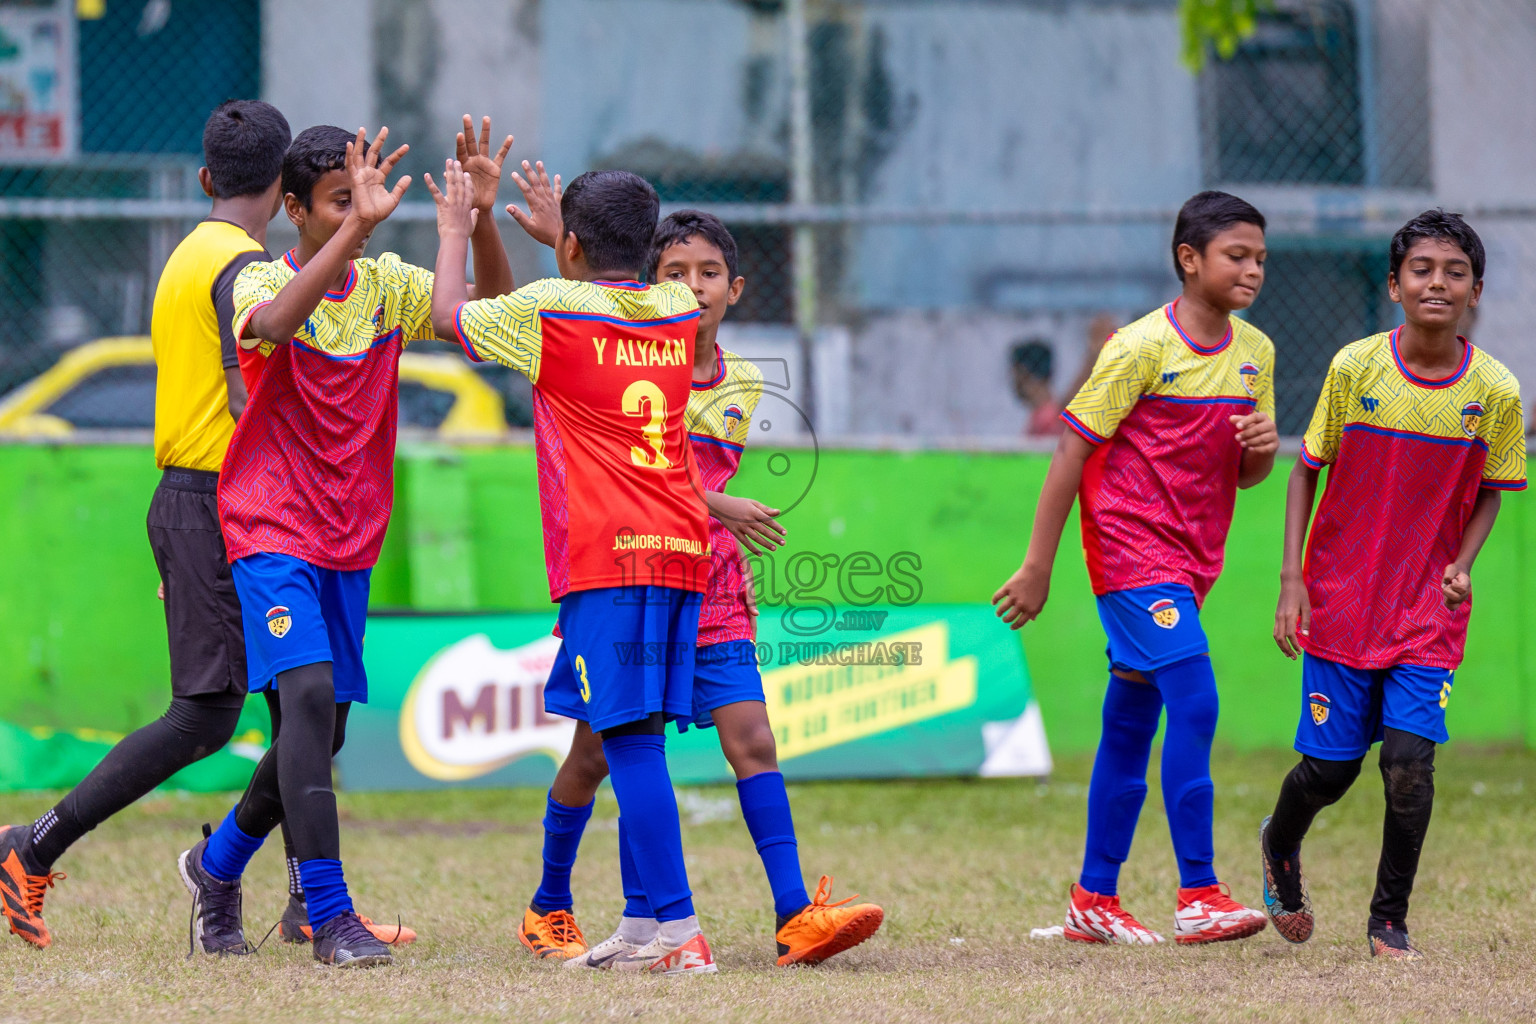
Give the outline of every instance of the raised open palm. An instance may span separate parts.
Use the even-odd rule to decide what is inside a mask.
[[[483,214],[488,214],[494,204],[497,195],[503,164],[514,142],[514,136],[507,135],[495,155],[490,154],[491,119],[487,116],[482,118],[478,140],[473,132],[473,121],[466,113],[463,117],[463,129],[456,137],[456,157],[465,172],[470,175],[473,188],[473,206]]]
[[[381,154],[390,130],[384,126],[372,143],[367,143],[365,129],[360,127],[353,142],[348,143],[345,164],[352,190],[352,215],[370,229],[388,217],[396,208],[410,184],[410,176],[402,176],[392,189],[386,187],[387,175],[410,149],[404,144],[381,160]]]

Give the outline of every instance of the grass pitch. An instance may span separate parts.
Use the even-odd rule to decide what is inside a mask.
[[[1451,747],[1442,751],[1435,813],[1412,911],[1413,938],[1430,956],[1415,965],[1372,961],[1363,936],[1381,829],[1380,779],[1369,767],[1345,801],[1321,815],[1305,857],[1320,925],[1310,944],[1292,948],[1270,929],[1247,941],[1202,947],[1111,948],[1029,940],[1029,928],[1060,923],[1080,854],[1089,759],[1065,759],[1052,779],[845,783],[791,786],[805,869],[837,876],[835,897],[859,891],[886,907],[886,925],[871,942],[812,970],[775,967],[767,887],[729,787],[685,792],[685,839],[697,905],[722,969],[716,977],[671,979],[568,972],[530,959],[515,939],[519,916],[537,881],[542,794],[528,790],[422,795],[342,794],[344,853],[358,908],[382,922],[399,914],[423,935],[387,969],[352,972],[316,968],[306,948],[269,942],[258,957],[187,960],[187,898],[176,874],[175,856],[227,810],[230,799],[157,794],[104,825],[58,865],[71,875],[47,899],[55,945],[41,952],[0,934],[0,970],[13,994],[0,1002],[0,1021],[314,1021],[629,1020],[815,1021],[1196,1020],[1302,1021],[1529,1020],[1536,1018],[1536,956],[1527,930],[1536,916],[1536,790],[1531,753]],[[1217,868],[1240,900],[1260,901],[1255,831],[1293,757],[1279,753],[1217,756]],[[1155,782],[1121,890],[1126,905],[1149,925],[1171,934],[1176,875]],[[593,942],[605,937],[619,914],[614,801],[601,795],[574,877],[578,915]],[[246,931],[254,941],[278,918],[285,898],[282,858],[271,848],[259,854],[246,878]],[[49,804],[45,796],[0,796],[0,821],[27,821]]]

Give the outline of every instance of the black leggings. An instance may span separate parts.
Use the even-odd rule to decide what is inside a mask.
[[[350,702],[335,703],[331,663],[323,661],[278,674],[275,698],[269,689],[267,697],[273,725],[273,743],[262,759],[236,809],[236,825],[249,836],[265,837],[280,823],[285,823],[285,844],[291,835],[293,854],[300,862],[315,859],[340,859],[339,830],[331,772],[331,759],[343,746]]]
[[[1386,798],[1383,841],[1371,911],[1372,924],[1390,923],[1399,930],[1407,930],[1407,912],[1421,851],[1431,816],[1434,792],[1433,774],[1436,745],[1429,739],[1388,727],[1378,757]],[[1323,760],[1306,754],[1285,779],[1268,831],[1269,855],[1282,858],[1294,854],[1318,812],[1341,798],[1358,776],[1364,757],[1348,761]]]
[[[233,735],[244,703],[243,695],[217,694],[174,697],[162,716],[120,740],[102,761],[44,817],[34,834],[34,850],[42,868],[47,869],[73,843],[101,823],[168,780],[175,773],[221,749]]]

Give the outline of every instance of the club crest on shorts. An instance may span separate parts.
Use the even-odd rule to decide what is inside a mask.
[[[722,426],[724,431],[725,439],[733,438],[744,417],[744,413],[741,407],[735,404],[730,404],[723,410],[722,419]]]
[[[1461,410],[1461,425],[1464,432],[1468,437],[1474,437],[1485,409],[1479,402],[1470,402]]]
[[[1162,628],[1171,629],[1177,625],[1180,619],[1180,614],[1175,601],[1166,598],[1159,600],[1148,606],[1148,610],[1151,614],[1155,623]]]
[[[1319,692],[1313,692],[1308,695],[1311,716],[1315,724],[1319,726],[1323,725],[1329,717],[1331,705],[1330,699],[1325,695]]]
[[[1244,362],[1239,369],[1241,382],[1247,394],[1252,397],[1255,392],[1257,378],[1260,372],[1259,366],[1251,362]]]
[[[284,606],[274,606],[267,611],[266,616],[267,627],[270,633],[276,638],[281,638],[291,629],[292,619],[289,609]]]

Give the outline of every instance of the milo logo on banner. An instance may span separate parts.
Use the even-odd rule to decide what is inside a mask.
[[[439,781],[461,781],[485,775],[530,753],[544,753],[558,763],[569,750],[576,726],[572,720],[546,714],[542,691],[561,641],[551,635],[509,650],[499,650],[485,634],[476,634],[443,649],[424,665],[407,693],[400,714],[400,744],[409,763],[422,774]]]

